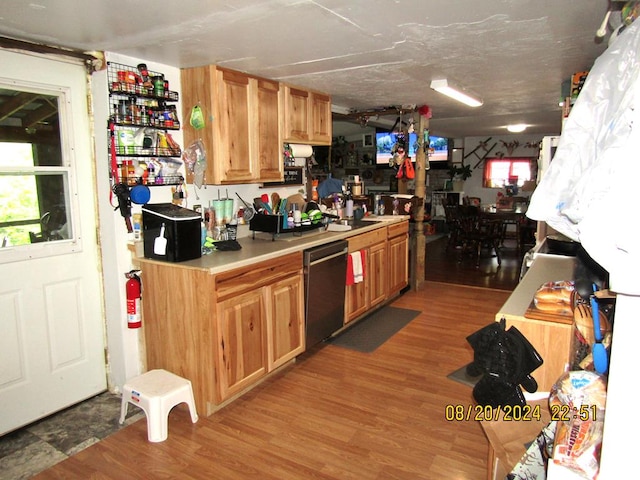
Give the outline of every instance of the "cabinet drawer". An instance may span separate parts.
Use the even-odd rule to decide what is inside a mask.
[[[215,290],[214,294],[218,302],[231,296],[238,295],[274,282],[280,279],[288,276],[302,269],[302,251],[287,255],[275,259],[236,269],[216,275],[215,280]]]
[[[388,233],[388,238],[392,238],[401,235],[408,234],[408,224],[407,220],[402,222],[391,225],[389,225],[387,229]]]
[[[375,244],[386,241],[387,237],[386,229],[380,227],[379,229],[352,237],[348,239],[348,249],[349,253],[350,253],[367,248]]]

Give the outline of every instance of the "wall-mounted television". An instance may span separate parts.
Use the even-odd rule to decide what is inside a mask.
[[[376,131],[376,164],[380,166],[389,166],[390,161],[393,156],[393,151],[394,147],[398,141],[399,137],[398,133],[386,131]],[[409,138],[408,145],[404,145],[408,152],[408,156],[415,162],[415,154],[417,147],[417,135],[414,133],[410,133]]]
[[[434,136],[429,136],[429,162],[446,162],[449,158],[450,143],[450,139],[444,137]]]
[[[393,154],[394,147],[398,141],[398,134],[393,132],[377,130],[376,133],[376,165],[381,167],[388,166]],[[446,169],[449,156],[451,140],[445,137],[429,135],[429,161],[432,168],[441,166]],[[416,133],[410,133],[407,148],[409,157],[415,162],[415,157],[418,146],[417,142],[418,138]]]

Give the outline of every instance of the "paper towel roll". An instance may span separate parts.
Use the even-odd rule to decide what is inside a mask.
[[[313,147],[309,145],[297,144],[289,144],[293,158],[307,158],[312,156],[313,152]]]

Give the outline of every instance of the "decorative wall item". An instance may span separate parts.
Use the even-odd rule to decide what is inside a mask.
[[[513,152],[520,144],[518,140],[515,140],[510,142],[506,142],[502,140],[501,141],[507,152],[507,155],[510,156],[514,153]]]
[[[495,141],[491,146],[488,146],[492,138],[490,136],[485,140],[479,142],[477,146],[462,158],[465,159],[473,154],[479,161],[474,165],[474,169],[478,167],[487,157],[497,144]]]

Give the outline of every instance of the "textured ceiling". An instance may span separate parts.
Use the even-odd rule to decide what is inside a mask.
[[[427,105],[432,109],[431,129],[434,133],[456,137],[501,134],[508,123],[530,123],[529,133],[558,134],[562,117],[558,106],[562,84],[572,73],[588,69],[607,44],[594,38],[610,2],[603,0],[484,0],[253,0],[199,1],[85,0],[79,4],[76,0],[3,0],[0,15],[0,36],[89,51],[104,50],[179,67],[187,67],[211,63],[331,93],[334,105],[359,110],[395,105]],[[484,105],[475,109],[456,103],[429,89],[431,79],[444,78],[482,97]],[[620,25],[620,14],[611,16],[610,26]]]

